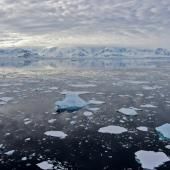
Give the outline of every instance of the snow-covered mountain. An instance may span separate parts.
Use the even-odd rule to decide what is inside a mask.
[[[49,65],[55,67],[63,65],[75,66],[96,67],[117,67],[138,66],[136,67],[145,66],[157,66],[166,61],[166,65],[170,60],[170,50],[165,49],[161,48],[153,49],[145,49],[129,48],[107,47],[84,47],[86,48],[78,47],[72,47],[63,48],[54,47],[50,48],[12,48],[0,49],[0,66],[9,66],[20,67],[34,65],[34,66],[39,65]]]

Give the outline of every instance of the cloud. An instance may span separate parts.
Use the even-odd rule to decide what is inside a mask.
[[[1,46],[8,46],[14,45],[15,46],[30,45],[36,41],[38,45],[46,46],[66,44],[72,44],[77,45],[82,44],[110,45],[114,44],[137,45],[169,46],[166,44],[170,43],[170,2],[166,0],[101,0],[103,1],[95,0],[18,0],[0,0],[0,37]]]

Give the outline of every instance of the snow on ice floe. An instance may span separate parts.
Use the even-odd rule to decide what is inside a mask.
[[[126,115],[133,116],[134,116],[138,114],[136,111],[136,109],[132,108],[122,108],[117,111],[119,112]]]
[[[157,108],[157,106],[150,104],[143,104],[145,105],[140,105],[140,107],[147,108]]]
[[[146,132],[148,131],[148,128],[143,126],[139,126],[141,127],[138,127],[135,129]]]
[[[140,150],[141,151],[137,151],[135,154],[136,161],[141,164],[142,168],[150,170],[153,170],[158,167],[169,161],[170,161],[170,159],[165,153],[161,152],[148,151]]]
[[[98,132],[103,133],[116,134],[120,134],[128,131],[127,130],[127,129],[123,127],[110,125],[110,126],[103,127],[98,130]]]
[[[45,135],[55,137],[62,139],[66,138],[68,135],[61,131],[48,131],[44,133]]]
[[[54,108],[58,111],[75,111],[80,109],[84,107],[88,104],[86,101],[79,97],[78,93],[79,94],[80,93],[69,92],[71,93],[67,93],[64,100],[55,102],[56,108]]]
[[[45,161],[41,162],[37,164],[36,164],[40,169],[45,170],[49,170],[53,169],[54,165],[48,161]]]
[[[170,124],[168,123],[165,124],[155,128],[158,133],[160,134],[161,138],[170,139]]]
[[[96,85],[94,84],[70,84],[70,86],[80,88],[85,88],[92,87],[96,87]]]

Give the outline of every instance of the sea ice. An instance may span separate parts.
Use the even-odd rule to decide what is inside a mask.
[[[91,100],[87,103],[97,105],[104,104],[106,102],[96,100],[92,99],[94,100]]]
[[[13,150],[3,153],[7,155],[10,156],[15,152],[15,151],[16,150]]]
[[[53,169],[54,165],[53,164],[48,162],[49,161],[43,161],[43,162],[36,164],[40,169],[47,170]]]
[[[133,108],[122,108],[117,111],[119,112],[126,115],[133,116],[139,114],[135,111],[137,110]]]
[[[14,97],[1,97],[0,100],[4,102],[8,102],[14,99],[12,98]]]
[[[48,120],[48,123],[53,123],[57,120],[55,119],[52,119]]]
[[[98,130],[98,132],[103,133],[116,134],[120,134],[124,132],[127,132],[127,129],[123,127],[110,125],[110,126],[103,127]]]
[[[88,111],[85,111],[83,114],[83,115],[88,117],[93,115],[93,113]]]
[[[71,85],[70,86],[75,87],[79,88],[77,87],[82,88],[95,87],[97,85],[93,84],[69,84]]]
[[[165,162],[170,161],[170,160],[166,154],[162,152],[147,151],[141,150],[139,152],[138,150],[135,154],[136,161],[141,164],[141,165],[143,169],[153,170],[158,167],[164,164]]]
[[[166,139],[170,139],[170,124],[168,123],[165,124],[158,127],[156,127],[156,130],[161,136],[162,137]]]
[[[67,137],[68,135],[61,131],[48,131],[44,133],[44,134],[48,136],[57,137],[61,139],[63,139]]]
[[[145,131],[144,132],[148,131],[148,128],[143,126],[141,126],[139,127],[135,128],[141,131]]]
[[[156,108],[158,107],[151,104],[144,104],[146,105],[142,105],[139,107],[148,108]]]
[[[88,103],[81,98],[80,98],[78,94],[71,93],[67,93],[69,94],[66,94],[65,99],[62,101],[58,101],[55,103],[56,107],[56,110],[59,111],[75,111],[80,109],[86,106]]]

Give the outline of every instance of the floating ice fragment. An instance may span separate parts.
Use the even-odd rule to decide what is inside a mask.
[[[156,108],[158,107],[151,104],[144,104],[146,105],[142,105],[139,107],[148,108]]]
[[[55,119],[52,119],[48,120],[48,123],[53,123],[57,120]]]
[[[116,134],[120,134],[124,132],[127,132],[127,129],[123,127],[110,125],[110,126],[103,127],[98,130],[98,132],[103,133]]]
[[[4,102],[8,102],[14,99],[12,98],[14,97],[1,97],[0,100]]]
[[[148,128],[143,126],[141,126],[139,127],[135,128],[141,131],[145,131],[144,132],[148,131]]]
[[[83,114],[83,115],[88,117],[93,115],[93,113],[88,111],[85,111]]]
[[[84,88],[93,87],[97,86],[94,84],[70,84],[70,86],[75,87]]]
[[[61,131],[48,131],[44,133],[44,134],[48,136],[57,137],[61,139],[63,139],[67,137],[68,135]]]
[[[166,145],[165,147],[166,149],[170,149],[170,145]]]
[[[119,112],[126,115],[133,116],[138,114],[135,109],[131,108],[122,108],[117,111]]]
[[[160,134],[161,138],[165,139],[163,138],[168,139],[170,139],[170,124],[168,123],[165,124],[161,126],[157,127],[156,126],[156,131]]]
[[[87,103],[97,105],[104,104],[106,102],[96,100],[92,99],[94,100],[91,100]]]
[[[141,150],[139,152],[138,150],[135,154],[136,161],[141,164],[141,165],[143,169],[153,170],[158,167],[164,164],[165,162],[170,161],[170,160],[166,154],[162,152],[147,151]]]
[[[60,112],[65,111],[75,111],[80,109],[86,106],[88,103],[78,96],[78,94],[74,93],[76,94],[72,93],[68,93],[63,101],[58,101],[55,103],[56,107],[56,110]]]
[[[53,164],[48,162],[49,161],[44,161],[35,165],[39,166],[38,167],[44,170],[48,170],[53,169],[54,165]]]
[[[13,150],[3,153],[7,155],[10,156],[15,152],[15,151],[16,150]]]

